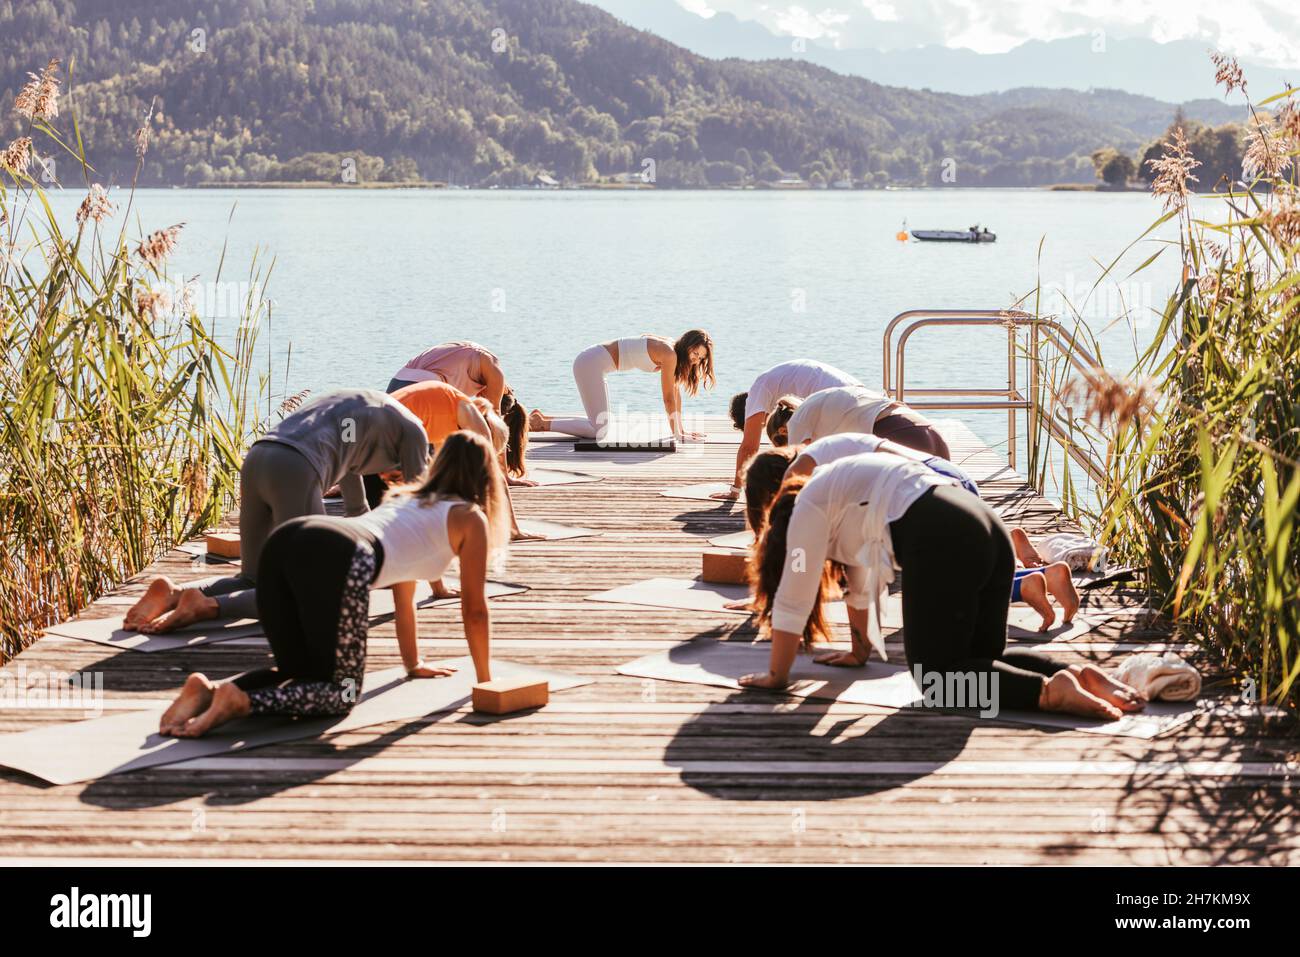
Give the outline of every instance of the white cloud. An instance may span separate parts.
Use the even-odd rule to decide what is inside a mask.
[[[896,48],[928,44],[970,48],[982,52],[1002,52],[1029,40],[1049,40],[1104,30],[1111,38],[1144,37],[1162,41],[1194,39],[1236,55],[1251,57],[1284,66],[1300,65],[1300,16],[1271,0],[1245,0],[1227,5],[1219,0],[808,0],[804,5],[756,0],[677,0],[680,6],[697,13],[726,11],[740,18],[757,21],[776,33],[814,39],[846,48],[857,47]]]

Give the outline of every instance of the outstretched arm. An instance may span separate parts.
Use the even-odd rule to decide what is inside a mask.
[[[449,534],[460,563],[461,605],[464,631],[479,682],[491,681],[490,658],[490,620],[485,594],[488,553],[488,534],[486,517],[477,507],[465,505],[453,507],[449,515]]]
[[[741,442],[737,451],[734,475],[731,488],[728,492],[716,493],[711,497],[721,499],[737,499],[743,486],[745,464],[759,450],[763,429],[767,416],[763,411],[750,416],[746,420]]]

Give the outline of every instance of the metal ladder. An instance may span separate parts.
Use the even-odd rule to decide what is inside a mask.
[[[1048,345],[1083,375],[1103,367],[1053,316],[1038,316],[1015,310],[910,310],[893,317],[883,333],[883,384],[885,394],[916,409],[1007,411],[1007,465],[1017,468],[1017,411],[1025,411],[1027,433],[1040,426],[1098,485],[1105,485],[1107,474],[1088,449],[1081,447],[1071,434],[1073,417],[1064,398],[1044,375],[1042,365],[1043,347]],[[1005,387],[908,388],[905,383],[906,344],[917,329],[932,327],[1003,327],[1007,335],[1007,379]],[[1024,357],[1028,364],[1027,395],[1019,389],[1017,359]],[[914,402],[910,396],[936,397]],[[892,340],[900,326],[896,348]]]

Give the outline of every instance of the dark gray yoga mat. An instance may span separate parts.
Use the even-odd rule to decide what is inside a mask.
[[[453,677],[433,679],[406,679],[403,668],[395,668],[366,674],[361,699],[347,716],[307,719],[272,716],[243,718],[198,739],[180,739],[160,736],[156,731],[163,707],[67,724],[49,725],[24,732],[0,735],[0,765],[25,772],[55,785],[89,781],[124,772],[294,740],[332,734],[459,709],[469,702],[476,676],[469,656],[436,663],[460,669]],[[547,681],[552,693],[592,683],[590,679],[503,661],[492,661],[493,679],[524,678]]]
[[[800,655],[791,671],[792,686],[778,693],[799,697],[892,708],[907,708],[923,698],[912,676],[903,665],[872,660],[860,669],[815,664],[810,656]],[[770,664],[770,644],[697,640],[619,666],[617,673],[630,676],[739,689],[738,679],[745,674],[768,672]],[[991,717],[1012,722],[1069,730],[1150,739],[1188,722],[1201,710],[1195,703],[1152,703],[1144,712],[1126,715],[1115,722],[1045,712],[1005,711]]]

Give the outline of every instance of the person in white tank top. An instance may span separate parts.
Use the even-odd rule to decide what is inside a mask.
[[[161,715],[160,735],[195,738],[228,721],[248,715],[271,714],[305,717],[347,714],[358,699],[365,673],[370,591],[392,588],[398,648],[409,678],[447,677],[453,670],[427,664],[419,654],[414,599],[417,580],[437,582],[454,558],[459,561],[461,611],[465,634],[478,682],[491,681],[489,614],[485,597],[489,555],[509,539],[504,484],[494,449],[484,438],[462,430],[447,437],[420,486],[397,494],[367,514],[354,517],[314,515],[293,519],[277,527],[264,546],[257,594],[258,608],[276,665],[217,683],[198,673],[190,675],[176,701]]]
[[[638,371],[659,374],[664,408],[673,436],[680,441],[703,440],[703,434],[684,430],[682,415],[682,390],[692,397],[714,385],[713,342],[704,330],[689,330],[675,341],[652,335],[624,338],[591,345],[574,360],[573,372],[585,413],[583,417],[559,417],[534,409],[530,415],[529,424],[532,430],[553,431],[589,439],[602,438],[610,419],[610,403],[606,376],[617,371]]]

